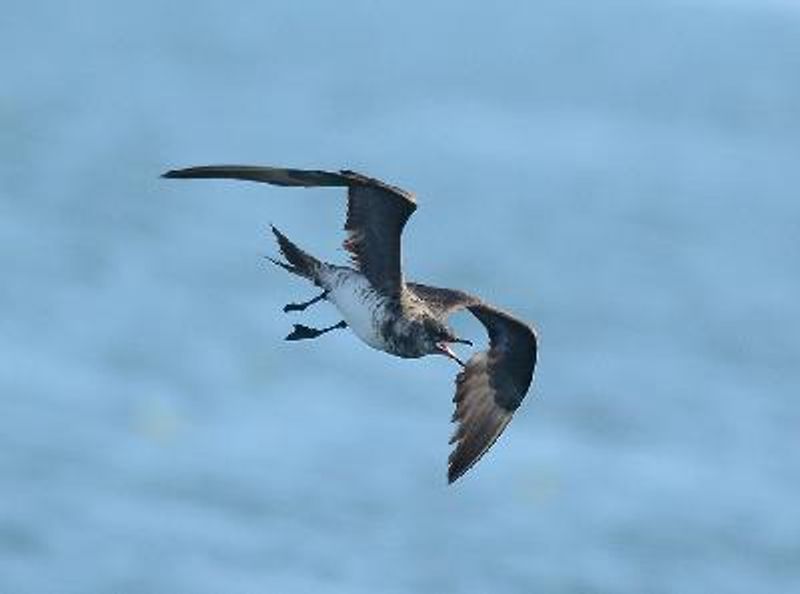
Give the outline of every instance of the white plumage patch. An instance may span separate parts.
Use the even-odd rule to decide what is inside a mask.
[[[379,322],[382,317],[383,302],[384,298],[372,288],[366,277],[355,271],[338,269],[328,278],[323,280],[329,293],[327,299],[334,304],[352,331],[363,341],[370,346],[379,350],[385,350],[385,343],[379,331]]]

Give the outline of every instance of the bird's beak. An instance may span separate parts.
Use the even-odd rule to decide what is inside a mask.
[[[463,367],[465,367],[465,363],[456,355],[446,342],[437,342],[435,346],[438,352],[457,362],[457,363]]]
[[[451,342],[455,343],[464,344],[471,347],[473,345],[472,341],[465,339],[460,338],[456,338]]]

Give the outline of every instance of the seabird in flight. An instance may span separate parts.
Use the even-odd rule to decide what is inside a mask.
[[[345,248],[351,255],[351,266],[342,266],[323,262],[299,248],[276,228],[271,227],[285,261],[269,259],[289,272],[309,280],[321,289],[321,294],[306,302],[286,304],[284,311],[301,311],[325,299],[337,308],[343,319],[335,325],[320,329],[297,324],[285,340],[312,339],[336,329],[349,328],[369,346],[403,358],[417,358],[432,354],[441,354],[457,362],[462,368],[456,379],[455,410],[451,421],[458,424],[450,442],[456,444],[448,460],[448,480],[451,484],[473,466],[493,444],[506,427],[525,396],[531,383],[537,356],[537,337],[533,328],[515,317],[465,292],[404,281],[401,267],[401,236],[405,223],[417,207],[413,193],[352,171],[335,172],[240,165],[212,165],[173,170],[162,175],[166,178],[226,178],[300,187],[333,186],[346,187],[348,192]],[[450,349],[452,343],[473,344],[469,341],[458,337],[446,323],[448,315],[463,309],[469,310],[485,327],[489,336],[489,349],[475,354],[465,363]]]

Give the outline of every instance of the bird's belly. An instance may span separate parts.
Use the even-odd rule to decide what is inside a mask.
[[[385,298],[375,291],[363,275],[353,272],[346,273],[342,271],[328,289],[328,300],[335,305],[350,328],[360,339],[370,346],[379,350],[386,350],[387,346],[380,332],[380,320],[383,316]]]

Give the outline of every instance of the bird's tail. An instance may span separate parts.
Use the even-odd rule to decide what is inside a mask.
[[[277,240],[280,250],[287,262],[283,262],[269,257],[269,260],[291,273],[308,279],[318,285],[319,283],[319,272],[322,266],[320,261],[301,249],[293,243],[283,234],[276,227],[272,226],[272,230]]]

